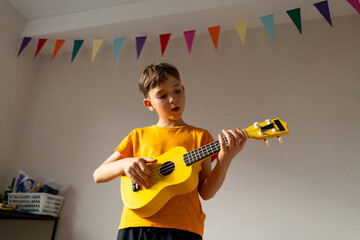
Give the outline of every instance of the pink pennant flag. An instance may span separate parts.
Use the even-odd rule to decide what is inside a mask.
[[[164,53],[166,48],[171,35],[171,33],[167,33],[169,34],[164,34],[160,35],[160,41],[161,47],[162,57]]]
[[[220,26],[216,26],[212,27],[209,27],[208,30],[213,42],[215,49],[217,49],[218,45],[219,36],[220,30]]]
[[[360,15],[360,4],[359,0],[347,0],[347,1]]]
[[[184,34],[188,49],[190,55],[191,51],[193,42],[195,34],[195,30],[191,30],[189,31],[185,31]]]
[[[35,59],[42,48],[47,40],[47,39],[40,38],[38,41],[37,49],[35,55],[34,54],[34,59]]]

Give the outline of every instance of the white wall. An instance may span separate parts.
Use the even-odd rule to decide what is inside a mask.
[[[235,31],[221,33],[218,51],[214,50],[210,37],[206,35],[196,35],[192,53],[188,54],[185,39],[171,39],[164,56],[160,56],[160,42],[146,42],[140,59],[136,61],[136,50],[133,44],[125,45],[119,55],[117,63],[113,62],[111,46],[103,46],[92,65],[91,60],[91,51],[82,49],[73,63],[70,63],[71,54],[62,54],[49,63],[50,56],[40,57],[41,69],[33,84],[30,100],[25,103],[24,122],[14,163],[7,166],[6,179],[10,179],[20,168],[40,180],[54,178],[69,185],[67,189],[58,227],[57,239],[115,239],[122,207],[118,179],[110,183],[96,185],[92,179],[93,170],[111,154],[117,145],[133,128],[156,123],[156,116],[142,106],[142,97],[137,88],[137,84],[141,71],[150,63],[161,61],[173,63],[179,68],[186,91],[187,105],[184,118],[187,123],[206,128],[215,136],[224,128],[246,127],[256,121],[262,121],[267,118],[278,117],[289,123],[290,132],[282,146],[274,140],[270,148],[265,148],[263,143],[250,140],[242,153],[234,160],[225,183],[214,199],[204,202],[204,209],[207,215],[204,239],[244,239],[259,240],[298,239],[355,240],[359,235],[360,211],[359,140],[360,128],[356,125],[360,120],[359,70],[358,66],[360,31],[360,15],[333,19],[333,29],[324,20],[303,22],[303,36],[299,34],[292,24],[275,26],[275,41],[271,40],[264,28],[248,29],[246,46],[242,46]],[[33,61],[28,60],[23,66]]]
[[[8,168],[15,160],[14,156],[18,146],[19,135],[23,118],[25,103],[28,99],[31,88],[31,84],[36,77],[39,68],[39,64],[32,60],[34,52],[30,49],[25,49],[21,56],[18,60],[17,57],[18,49],[20,45],[21,35],[26,21],[5,1],[0,1],[0,71],[1,75],[0,80],[0,188],[1,194],[7,186],[11,184],[11,178],[6,178],[5,174]]]

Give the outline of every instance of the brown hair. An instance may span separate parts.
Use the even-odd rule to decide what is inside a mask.
[[[162,82],[168,79],[167,75],[171,75],[180,81],[180,76],[178,70],[173,65],[166,63],[155,63],[157,64],[148,65],[150,66],[146,67],[141,76],[139,83],[139,87],[140,91],[144,94],[145,97],[148,97],[148,93],[150,89],[155,87],[157,86]]]

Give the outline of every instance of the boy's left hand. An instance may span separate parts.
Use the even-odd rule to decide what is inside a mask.
[[[220,133],[218,136],[221,148],[221,149],[218,155],[218,163],[227,167],[229,166],[232,160],[243,148],[247,140],[247,136],[246,135],[241,129],[237,128],[236,130],[222,130],[223,134],[224,134],[228,141],[228,144],[226,145],[223,137]]]

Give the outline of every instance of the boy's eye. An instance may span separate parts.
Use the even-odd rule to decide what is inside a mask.
[[[161,99],[165,99],[166,97],[166,95],[162,95],[158,97]]]

